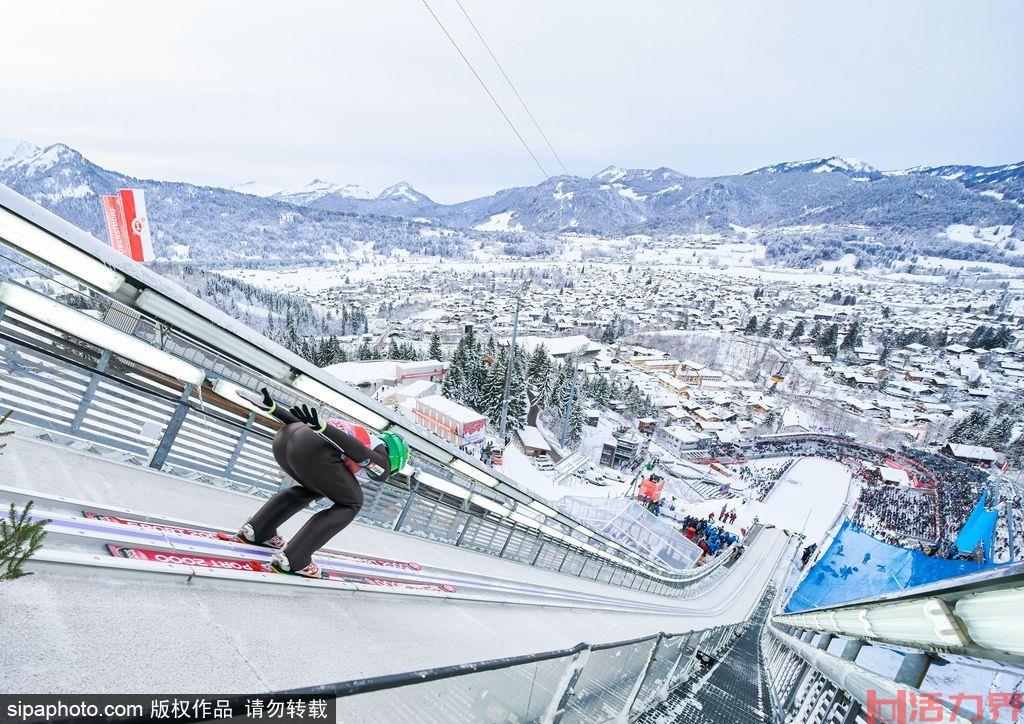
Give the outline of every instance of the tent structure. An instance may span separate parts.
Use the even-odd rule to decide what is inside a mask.
[[[574,497],[565,497],[557,502],[557,507],[564,512],[609,537],[635,550],[641,551],[650,558],[677,570],[685,570],[693,567],[703,554],[701,548],[681,534],[668,522],[653,514],[634,500],[621,498],[605,499]]]

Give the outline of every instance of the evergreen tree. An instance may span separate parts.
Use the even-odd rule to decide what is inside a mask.
[[[1003,449],[1009,441],[1013,431],[1014,423],[1013,419],[1009,416],[1003,415],[996,419],[988,429],[982,439],[982,444],[997,450]]]
[[[24,565],[32,555],[39,550],[46,535],[45,527],[49,520],[32,520],[30,513],[34,501],[29,501],[23,510],[17,511],[14,505],[10,505],[8,519],[0,519],[0,582],[19,578],[32,574],[23,570]]]
[[[428,348],[427,357],[433,360],[444,361],[444,356],[439,333],[435,330],[431,336]]]
[[[551,370],[553,362],[543,343],[536,346],[528,361],[527,370],[528,378],[532,386],[535,399],[543,406],[547,401],[549,390]]]
[[[861,339],[860,326],[859,321],[854,320],[851,324],[843,338],[842,342],[840,346],[841,349],[851,351],[861,344]]]
[[[333,335],[326,339],[323,346],[321,355],[325,366],[345,361],[345,353],[341,346],[337,336]]]
[[[2,415],[0,415],[0,426],[6,424],[13,413],[13,410],[9,410]],[[11,430],[0,432],[0,439],[8,437],[15,433]],[[0,452],[6,447],[6,443],[0,443]]]
[[[567,398],[571,374],[571,366],[568,360],[563,360],[557,367],[552,378],[551,388],[549,396],[549,406],[560,410],[564,405]]]
[[[989,424],[989,414],[976,408],[968,415],[957,422],[951,430],[948,438],[949,442],[965,444],[974,444],[980,440]]]
[[[482,347],[480,342],[476,341],[468,350],[469,353],[465,389],[465,404],[484,414],[487,407],[486,386],[488,374],[492,363],[487,362],[484,358]],[[493,364],[498,364],[497,359]]]
[[[838,324],[833,323],[825,329],[821,336],[820,344],[823,351],[830,356],[835,357],[838,353],[837,345],[838,341]]]
[[[805,331],[805,324],[803,320],[799,320],[793,329],[789,337],[789,341],[794,342],[798,342],[803,335]]]
[[[33,521],[30,512],[34,501],[29,501],[19,513],[11,503],[7,520],[0,519],[0,582],[19,578],[32,574],[23,570],[24,565],[32,555],[38,551],[46,535],[45,527],[49,521],[43,520]],[[13,412],[9,410],[0,417],[0,426],[5,425]],[[7,430],[0,433],[0,439],[13,435],[13,431]],[[6,443],[0,443],[0,452],[6,447]]]
[[[583,426],[583,409],[582,400],[575,400],[573,406],[569,419],[566,443],[570,446],[574,448],[578,446],[582,438]]]
[[[484,394],[486,401],[486,408],[483,412],[487,415],[492,425],[497,428],[500,423],[501,412],[503,404],[505,382],[508,368],[508,345],[502,345],[493,364],[488,371],[485,386]],[[526,424],[529,405],[526,394],[526,364],[522,354],[517,354],[514,362],[509,390],[507,417],[507,430],[521,430]]]
[[[611,396],[611,388],[606,378],[600,374],[596,374],[590,386],[589,393],[595,404],[603,408],[607,408],[609,404]]]
[[[785,325],[781,320],[776,327],[772,335],[773,339],[783,339],[785,330]]]
[[[752,315],[749,320],[743,331],[744,335],[751,335],[756,334],[758,326],[757,317]]]
[[[445,372],[445,374],[442,384],[442,395],[447,398],[459,402],[462,400],[462,394],[465,382],[465,372],[463,364],[454,356]]]
[[[389,359],[396,360],[401,359],[401,354],[394,336],[390,337],[386,358]]]
[[[946,330],[937,330],[931,335],[928,345],[934,349],[940,349],[947,346],[949,338],[948,331]]]
[[[368,360],[374,360],[381,359],[380,353],[375,347],[371,347],[369,344],[364,342],[357,350],[357,359],[361,361]]]
[[[601,336],[601,342],[607,344],[611,344],[615,342],[620,332],[621,324],[617,313],[605,326]]]
[[[771,319],[766,316],[764,320],[759,329],[758,335],[762,337],[768,337],[770,333],[771,325]]]
[[[1019,467],[1024,463],[1024,434],[1021,434],[1006,447],[1007,458],[1014,466]]]
[[[987,337],[990,338],[991,334],[990,329],[984,325],[979,325],[966,342],[966,346],[974,348],[978,348],[982,347]]]

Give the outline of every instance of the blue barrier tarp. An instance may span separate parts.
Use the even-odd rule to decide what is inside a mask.
[[[833,542],[795,590],[786,606],[786,613],[843,603],[878,595],[883,595],[944,579],[973,573],[993,567],[996,564],[933,557],[879,541],[863,531],[848,519],[843,524]]]
[[[998,516],[998,510],[986,510],[987,491],[984,491],[957,538],[955,543],[958,554],[970,556],[975,551],[979,543],[983,543],[986,560],[991,560],[992,548],[992,540]]]

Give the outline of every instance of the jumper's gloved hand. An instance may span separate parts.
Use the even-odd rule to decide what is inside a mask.
[[[316,408],[312,408],[305,404],[300,406],[295,406],[291,408],[291,412],[297,419],[305,424],[318,433],[323,433],[327,426],[326,422],[320,422]]]
[[[276,407],[276,403],[271,397],[268,389],[265,387],[258,392],[254,392],[246,390],[238,390],[238,396],[265,411],[272,414]]]

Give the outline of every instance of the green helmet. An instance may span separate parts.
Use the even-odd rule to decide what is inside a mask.
[[[396,473],[405,467],[409,458],[409,450],[407,445],[403,439],[398,434],[391,432],[380,432],[379,437],[385,444],[387,448],[390,464],[391,472]]]

